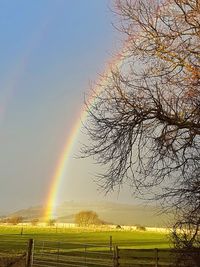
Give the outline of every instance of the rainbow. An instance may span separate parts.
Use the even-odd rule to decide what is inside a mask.
[[[111,70],[115,68],[120,66],[123,62],[128,47],[131,41],[127,41],[121,50],[121,52],[114,56],[109,63],[107,63],[105,70],[96,84],[97,84],[90,94],[87,100],[88,106],[82,106],[79,117],[74,124],[70,133],[65,143],[63,150],[56,166],[55,171],[50,183],[50,188],[48,194],[46,203],[45,208],[44,218],[47,220],[55,217],[55,211],[57,200],[60,185],[66,177],[66,172],[70,156],[71,153],[82,125],[87,119],[88,110],[94,103],[97,97],[103,89],[108,83],[108,78],[111,74]]]

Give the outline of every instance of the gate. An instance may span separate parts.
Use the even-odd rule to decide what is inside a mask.
[[[104,267],[113,266],[113,249],[108,246],[104,246],[96,244],[90,244],[61,242],[41,241],[35,241],[33,245],[32,262],[32,266],[34,267],[38,266],[43,267],[47,266],[51,267],[60,266],[65,266],[78,267],[80,266],[95,267],[99,266]]]

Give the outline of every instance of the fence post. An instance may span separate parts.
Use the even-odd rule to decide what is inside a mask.
[[[23,228],[22,226],[20,234],[23,235]]]
[[[86,256],[87,250],[87,245],[85,243],[85,254],[84,252],[85,256],[85,265],[83,266],[88,266],[86,265],[87,261],[87,254]]]
[[[120,259],[119,254],[119,250],[118,246],[115,246],[114,248],[113,261],[113,265],[114,267],[118,267],[119,265],[119,257]]]
[[[58,242],[57,255],[57,265],[55,266],[59,266],[59,258],[60,246],[60,242]]]
[[[155,267],[158,267],[158,250],[159,249],[155,248]]]
[[[112,250],[112,245],[113,247],[112,240],[112,236],[110,236],[109,244],[110,248],[110,253]]]
[[[33,257],[33,251],[34,241],[33,239],[29,239],[28,246],[26,261],[26,267],[32,267]]]

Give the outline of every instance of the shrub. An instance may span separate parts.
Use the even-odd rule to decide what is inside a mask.
[[[136,230],[142,231],[146,231],[146,228],[144,226],[138,225],[136,226]]]

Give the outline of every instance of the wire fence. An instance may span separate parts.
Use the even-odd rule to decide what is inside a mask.
[[[98,266],[106,267],[109,266],[113,266],[113,251],[107,246],[99,245],[95,244],[77,243],[58,242],[40,241],[35,241],[34,245],[33,262],[33,266],[70,266],[74,267],[85,266],[93,267]]]
[[[119,266],[127,267],[131,266],[136,267],[188,267],[200,267],[200,251],[199,249],[195,249],[188,251],[184,250],[166,249],[126,249],[122,248],[124,249],[119,249]]]
[[[108,266],[117,267],[174,267],[178,266],[191,267],[200,267],[200,250],[196,249],[189,251],[169,249],[139,249],[125,248],[114,246],[112,243],[103,245],[97,244],[64,242],[44,240],[34,240],[22,235],[0,235],[0,267],[6,267],[10,266],[21,267],[54,267],[59,266],[84,267],[110,267]],[[16,265],[17,261],[21,264]]]

